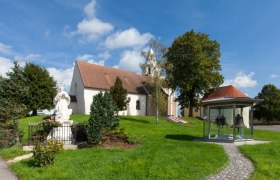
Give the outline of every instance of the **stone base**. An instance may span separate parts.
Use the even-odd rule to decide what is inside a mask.
[[[78,149],[78,145],[64,145],[63,148],[65,150],[74,150]],[[33,145],[29,146],[23,146],[23,151],[32,151],[34,147]]]
[[[63,120],[65,121],[60,120],[61,126],[59,127],[53,127],[47,138],[47,140],[51,140],[51,139],[59,141],[64,143],[64,145],[69,145],[73,144],[73,135],[71,130],[71,126],[73,123],[73,121],[69,120]]]

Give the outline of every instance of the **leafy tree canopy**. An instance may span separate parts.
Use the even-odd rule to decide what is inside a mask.
[[[198,99],[200,95],[206,92],[211,88],[218,87],[223,81],[223,77],[220,73],[221,69],[220,60],[220,46],[218,42],[213,40],[210,40],[207,34],[203,33],[197,33],[192,30],[176,38],[166,54],[167,60],[165,68],[167,76],[167,81],[174,91],[178,91],[180,95],[179,95],[177,100],[182,107],[189,107],[189,116],[192,116],[193,108],[198,106]]]
[[[256,105],[255,106],[254,116],[258,119],[262,119],[269,123],[275,119],[279,120],[280,118],[280,90],[275,86],[271,84],[266,84],[268,85],[264,85],[261,91],[255,98],[257,99],[261,99],[265,100],[261,102]]]
[[[24,68],[24,72],[23,74],[26,80],[26,85],[29,89],[28,93],[28,97],[27,101],[25,101],[26,106],[27,106],[29,111],[33,110],[33,115],[37,115],[37,110],[40,109],[51,109],[53,106],[53,98],[55,97],[56,93],[56,83],[53,78],[53,77],[50,76],[48,71],[44,68],[35,64],[29,63],[27,63]]]

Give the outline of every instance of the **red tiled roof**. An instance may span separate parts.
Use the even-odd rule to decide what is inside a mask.
[[[144,89],[142,85],[142,76],[138,75],[135,73],[131,71],[123,70],[104,66],[78,61],[76,61],[84,86],[87,88],[103,89],[107,90],[114,85],[117,76],[119,76],[122,81],[123,86],[128,92],[133,93],[142,94],[146,94]]]
[[[222,98],[249,98],[249,97],[235,87],[231,85],[229,86],[219,87],[219,88],[211,90],[209,93],[205,94],[203,98],[201,100],[202,102],[205,101],[217,99]]]

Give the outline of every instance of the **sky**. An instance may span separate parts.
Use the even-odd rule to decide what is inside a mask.
[[[280,1],[276,0],[227,0],[163,0],[159,1],[153,0],[90,0],[0,0],[0,75],[5,76],[13,64],[13,60],[17,60],[22,66],[28,61],[45,67],[59,84],[70,87],[74,64],[77,59],[87,62],[129,70],[140,73],[139,64],[146,60],[139,54],[148,47],[148,42],[152,39],[159,40],[168,47],[172,45],[174,39],[188,31],[192,30],[208,34],[210,39],[220,42],[222,73],[225,81],[223,85],[232,84],[251,97],[255,97],[265,84],[271,83],[279,87],[280,71],[280,20]]]

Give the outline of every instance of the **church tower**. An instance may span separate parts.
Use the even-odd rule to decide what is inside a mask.
[[[160,67],[158,66],[158,62],[157,62],[153,51],[151,47],[147,52],[144,53],[144,58],[145,56],[146,61],[145,63],[140,65],[140,66],[142,70],[142,75],[149,76],[153,77],[159,75],[160,71]]]

